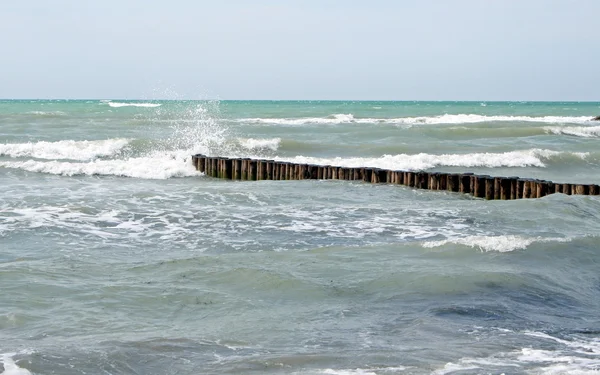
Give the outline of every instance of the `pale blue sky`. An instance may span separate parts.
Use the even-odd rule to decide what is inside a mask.
[[[322,0],[289,1],[281,0],[225,0],[217,1],[189,0],[151,1],[145,0],[3,0],[0,5],[0,98],[161,98],[280,99],[446,100],[600,100],[600,0],[379,0],[362,1]]]

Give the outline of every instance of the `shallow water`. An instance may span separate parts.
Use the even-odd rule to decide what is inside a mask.
[[[599,183],[598,124],[588,120],[600,110],[599,103],[177,102],[63,101],[1,101],[0,108],[0,356],[4,374],[162,374],[166,373],[379,374],[582,374],[600,371],[600,278],[598,274],[600,202],[597,197],[554,195],[537,200],[486,201],[459,194],[344,181],[224,181],[203,177],[191,167],[191,154],[250,156],[343,165],[366,165],[397,169],[421,169],[541,177],[560,182]]]

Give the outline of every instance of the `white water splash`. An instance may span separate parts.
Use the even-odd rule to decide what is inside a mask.
[[[577,127],[545,127],[544,129],[547,133],[551,133],[561,135],[569,135],[573,136],[589,138],[596,137],[600,137],[600,126],[588,126],[590,127],[582,126]]]
[[[126,102],[128,103],[120,102],[106,102],[109,106],[114,108],[127,107],[139,107],[152,108],[159,107],[162,105],[159,103],[148,103]]]
[[[31,372],[26,369],[21,367],[15,362],[13,358],[17,353],[8,353],[0,355],[0,360],[3,364],[4,370],[0,375],[31,375]]]
[[[147,156],[107,160],[94,160],[86,163],[57,161],[39,161],[33,160],[0,162],[0,167],[19,169],[31,172],[43,173],[66,176],[83,175],[94,175],[117,176],[151,179],[165,179],[175,177],[182,177],[199,175],[191,163],[191,155],[188,151],[170,152],[162,152],[156,151]]]
[[[572,239],[564,238],[553,238],[531,237],[530,238],[514,235],[502,235],[500,236],[469,236],[461,238],[457,238],[437,241],[431,241],[422,243],[423,248],[431,248],[440,247],[449,244],[457,244],[474,248],[484,252],[509,252],[524,249],[534,243],[563,242],[570,242]]]
[[[377,158],[343,158],[339,157],[333,158],[321,158],[302,156],[290,158],[282,158],[278,160],[300,163],[349,167],[374,167],[395,170],[424,170],[441,166],[470,167],[486,167],[490,168],[507,167],[546,167],[544,161],[556,157],[571,156],[582,159],[587,157],[589,153],[581,153],[563,152],[541,149],[532,149],[528,150],[514,151],[499,153],[442,154],[438,155],[426,153],[387,155]]]
[[[0,156],[21,157],[30,157],[50,160],[55,159],[86,160],[90,160],[99,157],[104,157],[111,156],[117,153],[130,142],[126,139],[106,139],[108,140],[87,141],[61,140],[63,141],[49,142],[44,141],[13,144],[0,144]]]
[[[281,138],[263,139],[248,138],[246,139],[239,139],[238,141],[241,146],[246,149],[250,150],[254,150],[269,149],[275,151],[278,149],[281,142]]]
[[[335,114],[330,116],[324,117],[286,118],[246,118],[236,120],[237,122],[255,124],[287,125],[290,126],[312,124],[328,124],[332,125],[353,123],[362,124],[378,123],[398,125],[425,125],[448,124],[463,124],[489,122],[526,122],[559,124],[566,123],[581,124],[590,122],[591,118],[587,116],[488,116],[473,114],[459,114],[453,115],[447,114],[436,116],[402,117],[398,118],[356,118],[351,114]]]

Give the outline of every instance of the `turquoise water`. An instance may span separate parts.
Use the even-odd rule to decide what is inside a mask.
[[[600,202],[597,197],[554,195],[537,200],[485,201],[458,194],[343,181],[224,181],[204,177],[191,166],[191,154],[257,157],[335,165],[473,172],[501,176],[539,177],[559,182],[600,183],[600,123],[590,119],[600,113],[600,103],[424,102],[236,102],[83,100],[79,101],[0,101],[0,373],[7,374],[385,374],[592,374],[600,370],[600,277],[598,273]]]

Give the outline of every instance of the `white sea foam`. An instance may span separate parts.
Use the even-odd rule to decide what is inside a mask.
[[[246,118],[237,120],[235,121],[245,123],[264,124],[291,125],[318,124],[335,124],[352,123],[357,121],[352,114],[335,114],[325,117],[294,118]]]
[[[377,158],[321,158],[302,156],[291,158],[281,158],[281,160],[297,163],[303,163],[325,165],[331,165],[347,167],[375,167],[394,170],[423,170],[441,166],[472,167],[486,167],[490,168],[505,167],[546,167],[544,162],[553,157],[572,156],[583,159],[587,157],[587,153],[562,152],[542,149],[531,149],[498,153],[443,154],[438,155],[424,153],[414,154],[407,154],[387,155]]]
[[[373,123],[379,123],[399,125],[424,125],[447,124],[457,124],[491,122],[527,122],[557,124],[569,123],[576,124],[590,123],[590,116],[488,116],[473,114],[447,114],[436,116],[402,117],[400,118],[356,118],[351,114],[335,114],[330,116],[324,117],[286,118],[245,118],[237,120],[238,122],[260,124],[289,125],[322,124],[335,124],[356,123],[360,124]]]
[[[430,241],[422,243],[422,246],[426,248],[431,248],[440,247],[449,244],[458,244],[478,249],[484,252],[507,252],[524,249],[534,243],[561,242],[569,242],[571,239],[565,238],[524,237],[513,235],[502,235],[498,236],[470,236],[437,241]]]
[[[529,347],[506,353],[499,353],[483,358],[462,358],[455,362],[447,363],[444,367],[433,372],[436,375],[452,374],[481,369],[480,373],[500,373],[512,368],[521,370],[516,372],[524,372],[534,374],[561,375],[565,374],[578,375],[598,374],[600,370],[600,338],[574,338],[570,340],[561,339],[539,332],[526,333],[526,335],[537,337],[546,341],[553,341],[558,344],[552,349],[547,348],[541,349],[534,347]]]
[[[174,177],[181,177],[198,175],[190,160],[191,154],[186,151],[170,152],[157,152],[148,156],[106,160],[95,160],[85,163],[80,162],[46,161],[29,160],[25,161],[8,161],[0,162],[0,167],[20,169],[32,172],[44,173],[67,176],[80,175],[98,175],[119,176],[150,179],[164,179]]]
[[[238,141],[241,146],[246,149],[251,150],[269,149],[275,151],[277,150],[280,144],[281,140],[280,138],[264,139],[246,138],[248,139],[239,139]]]
[[[31,372],[26,369],[21,367],[15,362],[13,358],[17,353],[8,353],[0,355],[0,361],[3,364],[4,370],[0,375],[31,375]]]
[[[359,368],[355,369],[327,369],[317,372],[321,374],[332,375],[373,375],[389,373],[396,373],[399,371],[405,371],[409,368],[402,366],[395,367],[380,367],[369,369],[363,369]]]
[[[553,127],[545,127],[544,130],[549,133],[557,134],[562,135],[569,135],[588,138],[595,137],[600,137],[600,126],[593,126],[585,127],[587,126],[571,127],[562,127],[557,126]]]
[[[141,107],[152,108],[161,106],[161,104],[159,103],[148,103],[130,102],[124,103],[126,102],[107,102],[107,104],[111,107],[115,108],[126,107]]]
[[[0,144],[0,156],[21,157],[30,157],[44,159],[90,160],[98,157],[111,156],[118,152],[130,142],[125,139],[106,139],[108,140],[86,141],[62,140],[63,141],[49,142],[45,141],[11,144]]]
[[[61,111],[31,111],[26,113],[29,114],[45,117],[59,117],[68,115],[65,112]]]

